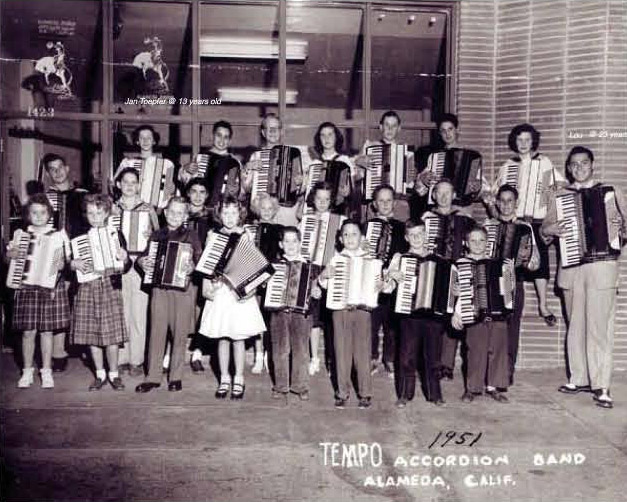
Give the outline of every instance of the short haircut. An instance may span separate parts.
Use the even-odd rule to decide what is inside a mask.
[[[527,123],[523,123],[515,126],[510,132],[508,136],[508,145],[510,149],[514,152],[518,153],[518,148],[516,142],[517,139],[520,134],[526,132],[530,133],[532,138],[532,150],[535,151],[539,148],[541,133],[531,125]]]
[[[29,213],[30,209],[34,204],[38,204],[46,207],[49,217],[53,216],[54,210],[51,203],[47,196],[43,193],[35,193],[28,199],[24,207],[24,212],[25,220],[29,221]]]
[[[455,191],[455,188],[453,183],[451,179],[447,178],[442,178],[438,181],[437,181],[433,187],[433,192],[437,191],[439,186],[443,184],[447,184],[451,186],[452,190]]]
[[[321,190],[329,191],[331,195],[333,191],[332,185],[326,181],[317,181],[314,185],[310,191],[306,201],[308,206],[313,207],[314,205],[314,199],[317,192]]]
[[[487,240],[488,234],[486,228],[477,224],[475,225],[474,225],[466,231],[465,235],[465,239],[468,240],[469,236],[474,232],[481,232]]]
[[[379,193],[384,190],[390,190],[391,192],[394,197],[395,193],[393,186],[389,184],[381,184],[376,187],[373,192],[372,199],[374,201],[376,201],[376,199]]]
[[[505,185],[500,186],[497,192],[496,197],[498,199],[502,193],[509,192],[513,193],[517,201],[519,197],[519,193],[517,189],[513,186],[508,184],[503,184]]]
[[[112,204],[111,198],[107,195],[103,194],[86,194],[83,199],[83,207],[86,212],[89,205],[93,205],[97,208],[102,209],[109,213],[111,212]]]
[[[393,117],[397,119],[399,126],[401,123],[401,119],[397,112],[392,110],[388,110],[382,115],[380,120],[378,124],[383,125],[385,119],[389,117]]]
[[[339,232],[340,236],[343,232],[346,226],[350,225],[354,225],[357,226],[362,236],[364,235],[363,229],[361,224],[358,220],[350,218],[344,220],[340,227]]]
[[[189,204],[186,198],[182,196],[173,196],[168,199],[165,209],[167,209],[166,210],[170,208],[173,203],[179,203],[184,205],[187,212],[189,212]]]
[[[49,164],[56,161],[61,161],[63,165],[67,165],[66,159],[62,156],[58,154],[54,153],[47,153],[42,159],[42,163],[46,171],[49,171]]]
[[[336,139],[335,142],[335,148],[338,153],[342,151],[344,143],[344,139],[342,133],[334,123],[326,121],[319,125],[314,137],[314,146],[317,153],[322,154],[323,150],[322,143],[320,137],[322,129],[327,128],[332,128],[335,134]]]
[[[277,114],[273,113],[269,113],[264,116],[264,117],[261,122],[260,127],[261,130],[265,130],[267,127],[267,120],[270,119],[275,119],[279,122],[279,126],[282,130],[283,125],[281,120]]]
[[[120,183],[122,179],[126,174],[131,173],[138,179],[139,182],[140,178],[140,174],[138,170],[133,167],[125,167],[120,171],[116,177],[115,181]]]
[[[281,239],[282,241],[286,234],[291,233],[295,234],[300,242],[301,238],[301,233],[299,229],[295,226],[287,226],[282,228],[280,236],[280,241]]]
[[[594,162],[594,155],[592,151],[586,147],[578,145],[572,148],[569,153],[566,160],[565,165],[567,169],[571,161],[571,159],[574,155],[583,153],[587,155],[591,162]]]
[[[160,142],[160,134],[156,131],[152,125],[147,124],[143,124],[135,128],[132,133],[132,138],[133,144],[138,144],[140,132],[144,130],[151,131],[155,145],[156,147]]]
[[[251,209],[257,216],[261,216],[260,212],[262,203],[267,200],[271,201],[275,214],[279,208],[279,203],[277,197],[272,196],[265,192],[262,192],[253,199],[250,204]]]
[[[436,121],[436,126],[438,130],[440,129],[441,125],[445,122],[449,122],[453,124],[456,129],[459,127],[459,122],[458,118],[455,114],[449,113],[443,113]]]
[[[220,120],[216,122],[215,122],[212,127],[212,134],[215,134],[219,127],[220,128],[224,128],[228,130],[231,138],[233,137],[233,129],[231,125],[228,121],[224,120]]]
[[[407,219],[404,225],[405,234],[406,233],[410,230],[417,227],[421,227],[426,230],[426,225],[424,221],[419,219]]]
[[[221,219],[220,214],[225,207],[230,206],[236,206],[239,212],[239,216],[240,220],[238,224],[245,221],[246,211],[244,207],[238,198],[231,194],[224,194],[217,204],[214,208],[214,216],[216,221],[222,223]]]
[[[185,189],[185,194],[188,194],[192,187],[197,186],[201,186],[206,190],[208,191],[206,179],[202,177],[194,177],[186,184]]]

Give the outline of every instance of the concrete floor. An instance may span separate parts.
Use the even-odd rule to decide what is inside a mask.
[[[331,387],[326,373],[313,378],[311,401],[302,403],[293,395],[287,405],[270,399],[270,377],[247,374],[244,402],[218,401],[213,396],[216,380],[206,372],[198,377],[187,368],[182,393],[170,393],[163,387],[143,396],[132,391],[141,378],[125,378],[127,390],[118,394],[108,387],[98,392],[86,391],[92,377],[79,359],[72,359],[67,372],[55,378],[55,390],[41,390],[38,383],[28,390],[15,389],[19,371],[10,354],[2,354],[0,375],[3,472],[1,500],[6,501],[309,501],[540,501],[563,502],[586,501],[611,502],[627,500],[627,375],[616,373],[612,390],[616,408],[607,411],[594,406],[590,394],[567,396],[555,391],[564,378],[561,370],[521,371],[509,393],[510,404],[500,404],[483,397],[470,404],[461,403],[462,378],[443,384],[446,405],[440,409],[418,398],[402,411],[394,407],[393,384],[383,373],[375,376],[375,401],[371,410],[358,410],[353,396],[346,410],[334,410]],[[444,446],[445,437],[429,448],[440,432],[454,431],[458,434]],[[481,434],[473,446],[467,444]]]

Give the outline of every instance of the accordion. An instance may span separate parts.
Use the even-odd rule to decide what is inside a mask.
[[[456,214],[441,215],[433,212],[428,212],[423,215],[423,219],[426,229],[426,245],[429,254],[434,254],[442,258],[450,260],[455,260],[462,256],[464,250],[465,238],[466,233],[475,225],[475,221],[466,215]]]
[[[417,312],[422,312],[436,316],[445,316],[453,313],[455,304],[454,286],[457,281],[457,272],[450,262],[432,256],[422,257],[412,254],[401,255],[399,269],[403,274],[403,278],[398,285],[396,297],[395,312],[401,314],[411,314]]]
[[[244,298],[255,290],[259,286],[269,279],[274,270],[264,255],[246,235],[233,233],[227,235],[217,232],[209,232],[207,242],[196,268],[198,272],[210,277],[220,276],[225,279],[240,298]]]
[[[152,226],[150,212],[144,211],[122,210],[121,214],[109,216],[108,225],[121,232],[124,236],[127,246],[128,253],[141,253],[147,248]]]
[[[280,205],[292,208],[298,200],[300,185],[295,184],[298,178],[302,179],[302,162],[300,149],[294,147],[278,145],[270,149],[264,149],[254,153],[253,158],[261,161],[261,168],[254,171],[253,176],[251,195],[252,200],[261,193],[267,193],[272,196],[276,196]]]
[[[342,161],[333,160],[331,161],[315,162],[309,165],[309,175],[307,187],[307,196],[316,183],[320,181],[326,181],[332,186],[331,199],[331,206],[335,207],[347,202],[347,199],[353,188],[350,170],[350,166]]]
[[[463,258],[454,263],[457,270],[459,310],[461,314],[462,324],[469,325],[485,320],[503,320],[512,312],[514,307],[515,277],[514,267],[499,260],[482,260],[476,261]]]
[[[118,235],[118,231],[114,228],[108,226],[106,227],[93,227],[87,233],[73,239],[71,241],[72,252],[75,259],[80,259],[88,264],[90,271],[86,273],[76,270],[77,278],[79,283],[89,282],[105,276],[122,272],[124,267],[124,262],[117,258],[117,253],[121,246]]]
[[[269,310],[289,310],[304,314],[308,314],[310,303],[312,287],[317,279],[320,272],[320,267],[307,262],[286,262],[273,263],[275,272],[269,280],[266,287],[266,292],[264,302],[264,307]]]
[[[150,266],[145,267],[144,272],[143,284],[148,285],[161,287],[167,289],[174,289],[183,290],[187,289],[190,280],[190,276],[187,271],[190,262],[193,262],[193,249],[190,243],[175,241],[159,240],[161,241],[150,241],[148,248],[148,255]]]
[[[248,224],[244,225],[245,230],[250,233],[255,244],[269,261],[274,261],[278,259],[281,251],[279,244],[282,236],[282,225],[269,223],[259,223],[255,224]]]
[[[155,207],[162,208],[166,206],[168,201],[175,193],[174,172],[173,165],[166,159],[154,155],[146,159],[139,158],[126,160],[129,166],[137,169],[140,174],[140,198],[144,201]]]
[[[329,264],[334,268],[334,276],[328,280],[326,307],[331,310],[341,310],[351,307],[356,308],[373,309],[377,307],[379,292],[376,286],[377,282],[381,280],[382,274],[382,261],[365,257],[352,257],[341,255],[335,255]]]
[[[516,213],[518,218],[543,219],[546,215],[548,202],[544,194],[546,188],[556,184],[555,176],[553,167],[549,159],[544,157],[541,157],[532,159],[529,165],[523,169],[521,163],[512,159],[505,165],[504,172],[500,179],[500,184],[508,184],[517,189],[519,195]]]
[[[53,213],[48,222],[48,227],[52,230],[59,230],[63,228],[66,217],[66,210],[65,195],[57,191],[49,190],[46,195],[53,209]]]
[[[387,262],[390,258],[391,248],[392,244],[393,230],[392,224],[388,221],[378,218],[368,220],[366,230],[366,240],[368,243],[368,249],[369,257],[382,260],[383,262]]]
[[[7,287],[14,289],[20,289],[23,285],[38,286],[51,289],[55,287],[58,275],[59,263],[63,261],[65,256],[64,241],[62,233],[58,232],[53,232],[45,234],[37,234],[17,229],[12,240],[13,246],[17,247],[19,254],[18,258],[10,260],[6,283]]]
[[[456,195],[456,201],[464,205],[469,204],[475,200],[481,191],[482,185],[482,159],[480,154],[473,150],[456,148],[447,149],[447,150],[431,153],[428,158],[426,169],[434,173],[435,177],[431,184],[429,192],[429,200],[433,202],[432,193],[436,183],[444,178],[448,179],[452,182]]]
[[[340,228],[343,222],[346,218],[344,216],[328,212],[324,213],[319,216],[312,212],[307,211],[303,216],[300,229],[302,237],[301,244],[301,255],[308,261],[320,266],[325,265],[335,253],[337,236]]]
[[[614,189],[609,186],[597,185],[591,188],[574,191],[566,190],[556,195],[557,220],[565,223],[567,234],[559,238],[560,248],[560,259],[562,267],[567,267],[597,261],[612,259],[620,254],[622,244],[620,230],[622,226],[611,223],[619,218],[622,222],[622,216],[618,207]]]
[[[515,262],[515,267],[526,267],[532,257],[533,243],[533,235],[532,228],[528,225],[523,223],[505,222],[493,220],[485,222],[484,227],[487,233],[486,254],[491,259],[498,259],[500,260],[511,259]]]
[[[366,200],[372,200],[374,190],[380,185],[384,184],[388,184],[392,186],[396,194],[403,195],[407,194],[410,187],[412,187],[416,176],[416,171],[413,157],[413,153],[410,146],[401,144],[384,144],[382,145],[371,145],[366,148],[366,154],[370,160],[370,169],[367,170],[365,177],[365,196]]]
[[[205,178],[207,183],[207,189],[208,193],[207,206],[215,206],[219,201],[223,194],[233,192],[235,196],[239,191],[239,169],[240,165],[238,161],[230,155],[220,155],[212,154],[198,154],[195,159],[199,169],[195,176]]]

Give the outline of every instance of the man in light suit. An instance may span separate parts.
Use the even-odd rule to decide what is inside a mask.
[[[563,291],[568,322],[567,349],[570,378],[569,382],[559,388],[560,392],[571,394],[592,390],[596,405],[605,408],[613,408],[613,402],[609,392],[612,368],[617,289],[619,278],[619,263],[620,247],[627,233],[626,223],[622,216],[626,208],[621,192],[615,191],[615,202],[605,204],[609,245],[590,250],[581,264],[566,268],[562,267],[561,260],[557,281],[558,285]],[[601,189],[608,186],[593,181],[594,156],[591,150],[578,145],[570,151],[566,164],[567,171],[573,181],[570,185],[556,192],[556,197],[563,193],[582,192],[586,189]],[[558,220],[555,196],[550,202],[546,218],[541,226],[541,235],[547,243],[556,237],[564,237],[569,233],[565,220]],[[596,225],[597,230],[605,225]]]

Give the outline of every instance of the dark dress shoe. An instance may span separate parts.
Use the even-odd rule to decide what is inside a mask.
[[[231,399],[234,400],[239,400],[243,399],[245,391],[245,385],[243,384],[234,383],[232,387],[231,394]]]
[[[191,361],[190,365],[193,372],[195,373],[204,372],[204,368],[202,362],[199,360],[193,360],[195,361]]]
[[[90,391],[94,391],[99,390],[105,385],[106,381],[106,379],[104,379],[96,378],[89,387],[88,390]]]
[[[53,372],[60,373],[65,371],[67,367],[68,361],[68,357],[63,357],[65,358],[52,358],[52,368]]]
[[[441,406],[445,404],[445,401],[442,399],[437,399],[432,401],[432,403],[436,406]]]
[[[358,408],[361,409],[366,409],[370,407],[371,407],[372,404],[371,397],[363,397],[365,398],[361,398],[358,403]]]
[[[470,392],[465,392],[462,397],[461,400],[464,402],[469,402],[467,403],[474,401],[474,397],[476,396]]]
[[[582,392],[590,392],[592,387],[588,386],[579,386],[568,384],[563,384],[565,385],[561,385],[558,389],[559,392],[567,394],[576,394]]]
[[[503,393],[496,390],[493,391],[491,390],[487,391],[486,390],[486,394],[496,401],[498,402],[505,403],[509,402],[509,400]]]
[[[348,399],[336,398],[334,405],[336,409],[345,409]]]
[[[135,391],[139,393],[146,393],[151,391],[152,389],[160,387],[160,383],[150,382],[143,382],[136,387]]]
[[[168,386],[168,390],[171,391],[181,391],[182,389],[182,384],[181,380],[175,380],[177,381],[173,381],[169,382]]]
[[[125,387],[120,377],[116,377],[112,380],[110,380],[110,384],[114,390],[119,391],[121,391],[125,389]]]

